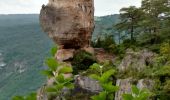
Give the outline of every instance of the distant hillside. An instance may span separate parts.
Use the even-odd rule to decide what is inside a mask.
[[[96,38],[101,36],[105,34],[114,34],[115,29],[114,31],[113,26],[113,25],[119,22],[119,15],[117,14],[113,15],[111,15],[100,17],[95,17],[95,29],[93,35],[93,39],[92,37],[93,40],[96,39]]]
[[[48,52],[51,47],[52,47],[53,43],[44,32],[42,32],[40,27],[39,24],[39,15],[0,15],[0,100],[10,100],[11,97],[18,94],[23,95],[29,92],[37,90],[44,83],[46,78],[40,74],[40,71],[45,68],[43,64],[44,59],[48,56]],[[93,39],[94,39],[100,35],[107,33],[105,32],[110,33],[115,30],[111,29],[112,25],[118,21],[118,15],[108,15],[110,16],[99,17],[95,17],[96,23],[95,21],[96,27],[93,35]]]
[[[38,15],[0,15],[0,48],[1,58],[5,64],[0,66],[0,100],[10,100],[11,96],[18,94],[25,94],[31,91],[34,91],[42,85],[46,78],[40,74],[40,71],[46,67],[43,67],[43,62],[44,58],[48,55],[49,50],[52,45],[52,41],[48,38],[46,34],[41,31],[38,20]]]

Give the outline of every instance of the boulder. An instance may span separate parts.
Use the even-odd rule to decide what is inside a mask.
[[[85,91],[89,93],[100,93],[98,92],[102,91],[102,89],[98,82],[98,81],[95,80],[85,76],[78,75],[76,76],[75,77],[75,84],[76,88],[78,88]],[[76,92],[81,92],[79,90]]]
[[[119,86],[119,90],[116,92],[115,96],[115,100],[122,100],[122,95],[126,93],[131,93],[131,88],[132,82],[133,82],[131,78],[126,78],[128,79],[118,79],[116,82],[116,86]]]
[[[146,89],[152,90],[154,86],[154,81],[150,79],[140,79],[139,81],[138,79],[137,87],[141,89],[144,88],[148,88]]]
[[[93,32],[94,28],[94,1],[92,0],[49,0],[49,3],[45,6],[44,4],[42,7],[40,15],[40,23],[44,31],[48,33],[49,37],[53,39],[55,43],[60,44],[58,45],[63,45],[63,48],[79,48],[84,47],[90,45],[91,36]]]
[[[73,58],[75,50],[73,49],[59,49],[55,55],[56,60],[61,62],[64,61],[68,60]]]
[[[129,68],[133,69],[137,69],[138,71],[142,71],[141,70],[146,68],[147,66],[153,62],[153,58],[154,58],[156,54],[150,51],[146,50],[141,50],[136,52],[130,49],[129,48],[126,52],[125,56],[122,61],[118,67],[119,71],[125,71],[129,69]]]
[[[95,55],[96,59],[99,63],[104,63],[106,61],[111,61],[113,63],[115,59],[115,56],[114,55],[107,52],[102,48],[94,48]]]

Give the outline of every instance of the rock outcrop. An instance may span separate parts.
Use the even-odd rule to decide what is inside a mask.
[[[138,70],[139,71],[146,68],[146,66],[147,66],[153,62],[153,57],[154,59],[155,55],[153,52],[147,50],[143,50],[136,52],[130,49],[129,48],[126,52],[125,56],[121,63],[118,67],[119,71],[125,71],[129,69],[129,68]]]
[[[116,92],[115,96],[115,100],[122,100],[122,95],[125,93],[130,93],[131,91],[132,79],[130,78],[126,79],[118,79],[116,82],[116,86],[119,86],[119,91]]]
[[[155,84],[153,80],[147,79],[145,79],[135,80],[131,78],[126,78],[128,79],[119,79],[116,81],[116,85],[119,86],[119,91],[116,92],[115,96],[115,100],[123,100],[122,95],[126,93],[129,94],[127,93],[131,93],[131,87],[132,85],[136,85],[139,89],[145,89],[143,88],[147,89],[152,90],[154,85]]]
[[[98,81],[95,80],[85,76],[77,75],[75,78],[75,83],[76,87],[81,89],[87,92],[92,93],[98,93],[102,91],[102,89],[98,82]],[[79,90],[78,92],[80,92]]]
[[[90,45],[91,36],[94,29],[94,4],[93,0],[49,0],[49,2],[45,7],[43,4],[40,15],[40,19],[41,25],[44,31],[48,33],[49,37],[51,38],[59,45],[63,48],[65,49],[72,48],[82,48]]]
[[[134,70],[135,68],[136,73],[140,72],[147,68],[147,66],[148,66],[153,63],[154,60],[153,59],[156,55],[156,54],[150,51],[146,50],[141,50],[136,52],[130,49],[129,48],[126,52],[125,56],[122,60],[119,66],[118,67],[120,73],[123,72],[131,73],[128,71]],[[116,92],[115,96],[115,100],[122,100],[122,95],[125,93],[131,93],[131,87],[132,85],[136,85],[139,89],[148,88],[146,89],[152,90],[154,85],[155,84],[153,80],[146,78],[146,80],[143,76],[143,79],[136,79],[132,76],[130,76],[124,75],[127,77],[124,79],[119,79],[116,81],[116,85],[120,87],[119,91]]]
[[[70,66],[71,66],[73,57],[74,57],[76,52],[80,50],[84,50],[90,53],[94,54],[94,50],[90,45],[91,38],[94,28],[94,1],[92,0],[49,0],[49,2],[47,5],[43,5],[40,14],[40,23],[44,32],[46,32],[50,38],[52,38],[55,43],[59,46],[59,49],[55,55],[56,60],[62,63],[64,62]],[[40,100],[46,100],[47,98],[43,92],[42,93],[40,88],[37,99]],[[54,79],[49,79],[47,83],[47,86],[53,84]],[[68,74],[64,74],[64,77],[70,77],[72,73],[66,73]],[[88,78],[85,78],[84,85],[85,86],[87,82]],[[43,99],[40,98],[42,97]]]

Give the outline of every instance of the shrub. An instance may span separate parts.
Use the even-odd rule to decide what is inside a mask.
[[[83,50],[82,50],[78,52],[74,55],[72,63],[74,71],[73,74],[78,74],[79,71],[84,71],[88,69],[90,65],[91,65],[96,62],[96,61],[93,55]]]
[[[108,71],[103,71],[103,66],[95,63],[95,65],[94,63],[91,67],[90,65],[90,68],[98,72],[98,74],[91,74],[90,77],[98,81],[100,85],[103,89],[104,90],[97,95],[91,97],[92,99],[93,100],[113,100],[114,98],[114,92],[118,90],[119,89],[118,87],[113,85],[113,81],[112,77],[115,73],[116,71],[114,69],[106,70]]]
[[[151,94],[147,89],[143,89],[141,90],[135,86],[131,86],[133,87],[130,89],[132,89],[132,93],[128,94],[124,94],[122,95],[123,99],[124,100],[147,100]]]
[[[170,60],[170,43],[168,42],[164,42],[166,43],[162,43],[160,49],[160,54],[161,54],[166,57]]]
[[[15,96],[11,99],[14,100],[36,100],[36,93],[32,93],[26,96]]]
[[[103,39],[99,38],[94,42],[92,42],[92,46],[98,48],[103,48],[107,51],[109,52],[113,52],[113,51],[116,46],[115,39],[114,41],[114,36],[112,35],[105,35]]]
[[[56,98],[57,96],[61,99],[64,99],[63,91],[64,93],[63,89],[67,88],[68,89],[73,89],[74,87],[74,85],[72,81],[73,81],[73,78],[71,77],[68,78],[64,77],[64,74],[70,73],[74,72],[73,71],[71,67],[66,65],[67,64],[57,62],[55,58],[54,57],[55,52],[57,52],[57,48],[53,48],[52,47],[51,52],[52,57],[51,57],[47,59],[46,59],[45,63],[48,67],[48,69],[43,71],[42,72],[42,73],[50,78],[54,79],[53,85],[47,87],[46,91],[48,92],[50,96],[53,95],[54,94]],[[48,97],[50,98],[52,97]]]

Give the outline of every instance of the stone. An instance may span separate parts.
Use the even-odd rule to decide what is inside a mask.
[[[95,52],[93,47],[85,47],[81,49],[84,50],[89,53],[93,55],[94,55],[94,51]]]
[[[116,86],[119,86],[119,90],[115,93],[115,100],[122,100],[122,95],[126,93],[131,93],[131,88],[132,82],[133,82],[131,78],[126,78],[128,79],[118,79],[116,82]]]
[[[74,80],[75,78],[75,83],[76,87],[80,88],[81,89],[90,93],[100,93],[98,92],[102,91],[102,89],[98,82],[98,81],[95,80],[85,76],[84,76],[79,75],[75,76]]]
[[[44,86],[40,88],[37,92],[37,100],[48,100],[48,97],[46,91],[46,86]]]
[[[130,68],[137,69],[139,71],[143,70],[144,69],[150,64],[152,64],[153,60],[153,59],[156,55],[156,54],[150,51],[146,50],[141,50],[136,52],[130,49],[129,48],[126,52],[125,56],[122,61],[118,67],[119,71],[126,71]]]
[[[44,31],[48,33],[49,37],[53,39],[55,43],[56,43],[59,45],[63,45],[65,49],[70,48],[79,48],[84,47],[90,45],[90,42],[91,38],[94,28],[94,1],[92,0],[49,0],[49,3],[45,6],[42,7],[40,15],[40,23]]]
[[[94,48],[95,54],[95,56],[98,62],[100,63],[104,63],[106,61],[111,61],[113,63],[115,59],[115,56],[112,54],[108,53],[102,48]]]
[[[150,79],[140,79],[139,81],[138,79],[137,87],[141,89],[146,88],[150,90],[152,90],[154,86],[154,81]]]
[[[73,49],[59,49],[56,54],[55,56],[56,60],[61,62],[64,61],[68,60],[73,58],[75,50]]]

